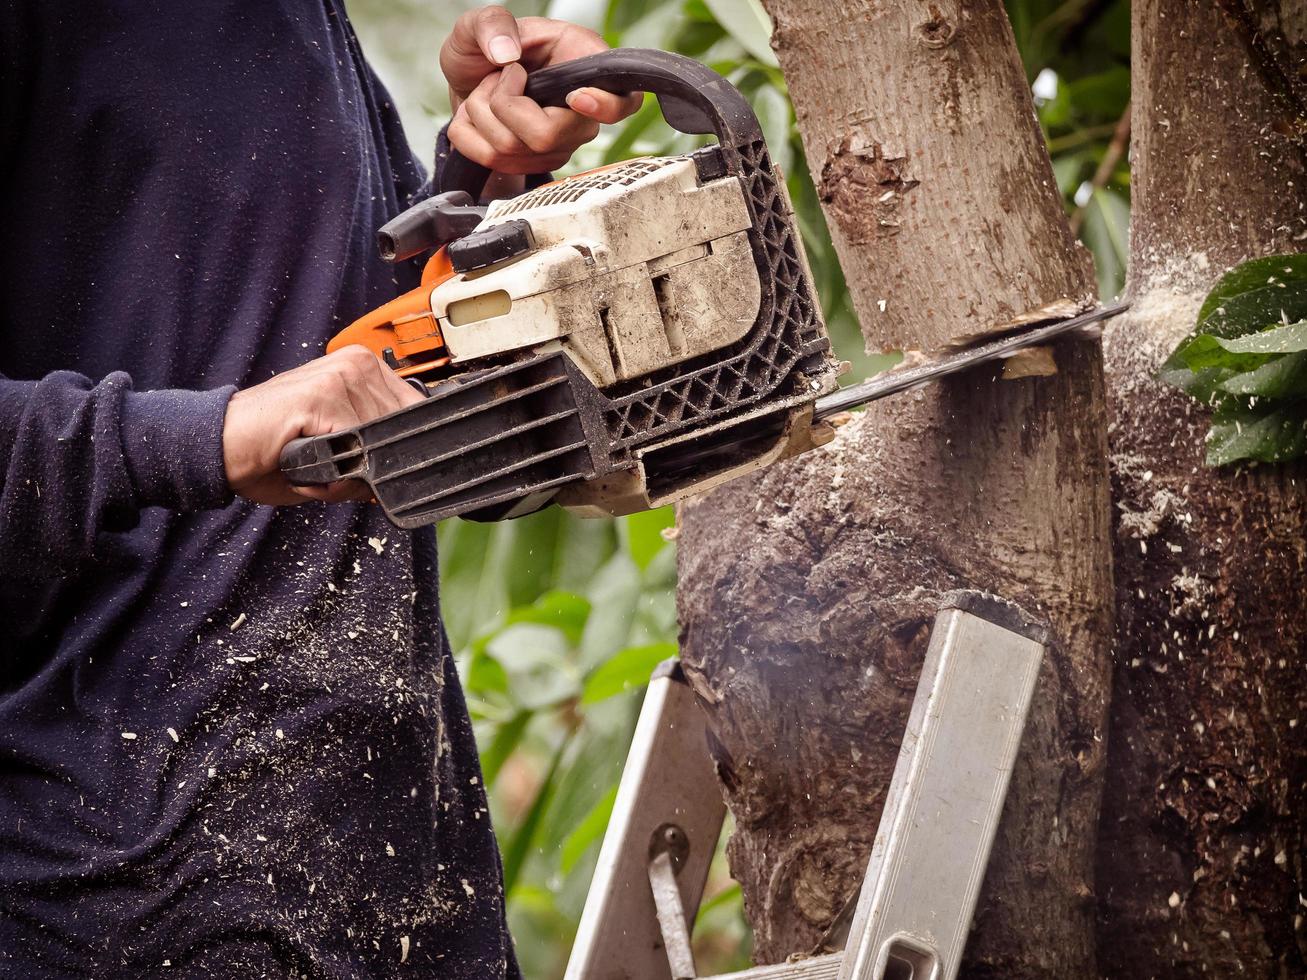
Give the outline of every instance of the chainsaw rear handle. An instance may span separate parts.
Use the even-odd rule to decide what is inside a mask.
[[[656,95],[663,117],[672,128],[685,134],[714,135],[722,146],[734,148],[762,139],[761,129],[751,106],[733,86],[716,72],[691,58],[655,49],[621,48],[590,55],[536,71],[528,77],[524,93],[543,106],[566,107],[566,95],[579,88],[592,87],[621,96],[644,91]],[[429,234],[431,217],[422,211],[425,201],[388,222],[378,233],[379,252],[386,261],[401,261],[443,242]],[[463,192],[478,200],[492,171],[452,149],[440,174],[440,189],[444,194]]]
[[[351,439],[346,435],[345,445],[333,445],[332,437],[314,436],[296,438],[285,445],[279,455],[279,467],[286,478],[294,486],[323,486],[361,474],[364,463],[362,448],[356,439]]]

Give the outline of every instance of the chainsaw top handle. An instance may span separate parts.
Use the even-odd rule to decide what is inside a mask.
[[[761,128],[749,103],[726,79],[708,67],[688,57],[655,49],[619,48],[568,61],[531,73],[523,93],[543,106],[565,107],[567,94],[581,87],[594,87],[620,96],[645,91],[655,95],[667,124],[683,134],[714,135],[727,152],[762,139]],[[423,202],[388,223],[378,234],[379,251],[388,262],[409,258],[433,246],[434,232],[422,230],[435,227],[422,213],[432,202]],[[440,174],[440,191],[451,195],[444,206],[470,204],[481,196],[491,171],[452,148]]]

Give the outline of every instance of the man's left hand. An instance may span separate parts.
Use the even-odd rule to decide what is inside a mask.
[[[440,51],[440,64],[447,81],[454,114],[447,133],[453,146],[468,158],[501,174],[526,174],[548,172],[565,165],[577,148],[595,136],[600,123],[614,123],[634,112],[641,105],[641,95],[618,96],[595,88],[580,88],[567,95],[568,108],[541,106],[523,94],[528,70],[534,70],[609,49],[600,35],[577,25],[541,17],[516,18],[502,7],[492,6],[469,11],[459,18]]]

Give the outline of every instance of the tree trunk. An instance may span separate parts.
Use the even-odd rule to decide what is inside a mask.
[[[1307,471],[1301,466],[1211,470],[1202,463],[1208,411],[1155,380],[1154,371],[1193,325],[1202,299],[1221,274],[1248,257],[1302,250],[1307,236],[1306,110],[1307,4],[1300,0],[1134,0],[1133,201],[1130,269],[1131,315],[1110,329],[1107,356],[1113,427],[1110,439],[1117,505],[1116,572],[1119,617],[1107,787],[1099,848],[1100,964],[1106,975],[1124,977],[1300,977],[1307,974],[1302,926],[1307,850],[1307,690],[1303,672],[1307,637]]]
[[[1002,382],[993,366],[871,406],[822,449],[682,508],[680,607],[683,661],[710,712],[715,751],[736,825],[729,852],[755,933],[755,956],[765,963],[810,950],[860,883],[938,598],[951,587],[981,587],[1010,597],[1050,619],[1058,643],[1045,665],[968,951],[969,976],[1088,978],[1096,976],[1091,883],[1105,746],[1112,594],[1104,396],[1098,342],[1077,338],[1058,344],[1053,375]],[[1069,311],[1090,305],[1095,292],[1089,262],[1068,229],[1004,9],[999,1],[769,0],[778,51],[820,192],[869,347],[931,350],[1049,306]]]

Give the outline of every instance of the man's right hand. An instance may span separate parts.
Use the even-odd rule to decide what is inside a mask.
[[[345,480],[323,487],[293,487],[280,472],[279,459],[282,448],[294,438],[338,432],[422,400],[423,395],[397,376],[382,360],[366,348],[354,344],[233,394],[227,407],[223,432],[224,461],[229,485],[235,493],[261,504],[298,504],[307,500],[338,501],[371,499],[371,490],[359,480]]]

